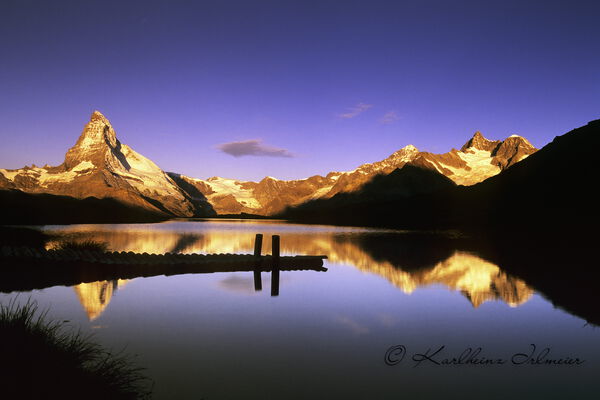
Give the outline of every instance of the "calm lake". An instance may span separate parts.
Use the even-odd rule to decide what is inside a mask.
[[[327,255],[326,271],[281,271],[279,296],[271,296],[270,273],[262,273],[262,291],[256,291],[252,272],[193,274],[86,283],[71,287],[54,287],[22,293],[0,293],[0,301],[5,304],[15,297],[23,303],[32,298],[55,319],[68,320],[71,327],[93,334],[97,341],[114,350],[136,355],[135,361],[146,369],[146,374],[154,380],[154,399],[282,399],[519,398],[552,398],[597,399],[600,392],[600,328],[557,307],[522,280],[504,272],[502,268],[475,252],[452,247],[452,240],[441,241],[390,230],[290,224],[276,221],[209,220],[147,224],[46,226],[37,228],[56,236],[46,247],[53,248],[61,239],[106,241],[110,250],[156,253],[252,253],[255,233],[264,233],[263,254],[270,253],[271,234],[281,235],[282,255]]]

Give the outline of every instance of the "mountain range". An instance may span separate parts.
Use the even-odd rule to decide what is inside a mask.
[[[473,229],[483,232],[509,232],[513,238],[517,233],[536,231],[540,234],[562,235],[569,230],[569,236],[595,229],[594,221],[598,221],[598,210],[596,198],[592,191],[599,172],[595,153],[600,143],[600,120],[596,120],[556,138],[543,148],[502,172],[474,185],[457,187],[440,175],[432,176],[432,170],[414,165],[406,165],[390,174],[373,180],[359,190],[351,193],[341,193],[329,199],[314,200],[286,210],[280,217],[297,221],[366,226],[385,226],[415,229],[434,229],[443,228],[469,230]],[[415,187],[411,193],[394,189],[403,181],[412,183]],[[434,185],[425,182],[436,182],[436,189],[426,190]]]
[[[170,177],[179,182],[184,182],[202,193],[219,214],[246,213],[264,215],[272,215],[282,211],[287,207],[301,204],[314,199],[328,199],[339,193],[355,192],[377,175],[386,175],[406,165],[412,165],[433,171],[447,177],[457,185],[472,185],[497,174],[534,153],[537,149],[522,137],[514,135],[502,141],[492,141],[485,138],[479,131],[458,150],[454,149],[444,154],[436,154],[420,151],[412,145],[408,145],[381,161],[363,164],[351,171],[340,172],[336,171],[330,172],[324,176],[318,175],[296,180],[281,180],[271,177],[266,177],[259,182],[245,181],[215,177],[204,180],[171,173]]]
[[[172,172],[165,172],[153,162],[119,141],[109,120],[99,112],[95,111],[74,146],[67,151],[62,165],[38,167],[34,165],[14,170],[0,169],[0,189],[16,190],[27,193],[67,196],[79,199],[94,197],[101,199],[112,199],[128,207],[135,207],[157,216],[172,217],[201,217],[228,214],[248,213],[262,215],[274,215],[286,209],[316,199],[330,199],[339,194],[357,192],[370,183],[375,177],[387,175],[406,166],[415,167],[430,172],[427,179],[409,184],[401,179],[391,186],[392,190],[408,194],[432,191],[446,185],[472,185],[496,175],[536,152],[535,148],[524,138],[514,134],[502,141],[487,139],[478,131],[459,150],[453,149],[443,155],[420,151],[411,144],[395,152],[384,160],[363,164],[351,171],[340,172],[336,171],[297,180],[281,180],[268,176],[259,182],[243,181],[218,177],[199,179]]]

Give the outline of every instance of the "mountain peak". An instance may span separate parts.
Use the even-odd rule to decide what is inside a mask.
[[[529,147],[535,149],[535,147],[525,138],[519,135],[514,134],[510,136],[503,142],[515,142],[526,147]]]
[[[90,122],[85,127],[77,143],[79,145],[105,144],[115,147],[117,143],[116,134],[110,122],[103,114],[98,111],[94,111],[90,118]]]
[[[98,110],[94,110],[90,118],[90,122],[97,121],[101,122],[107,125],[110,125],[110,123],[106,117],[99,111]]]
[[[398,150],[389,157],[394,157],[411,155],[414,153],[418,153],[418,150],[414,145],[410,144]]]
[[[472,148],[480,150],[492,151],[497,145],[501,143],[500,141],[493,141],[486,139],[480,131],[476,131],[471,139],[470,139],[462,146],[461,151],[464,152],[469,149]]]
[[[481,132],[482,131],[477,130],[475,132],[470,140],[475,144],[479,143],[483,143],[492,142],[484,136]]]
[[[378,165],[382,163],[384,164],[394,163],[394,168],[401,167],[405,163],[411,161],[418,155],[419,151],[415,146],[409,144],[393,153],[389,157],[384,160],[380,162],[376,162],[374,165]],[[396,164],[401,163],[401,166]],[[369,165],[368,163],[364,165]],[[358,168],[361,169],[361,167]]]
[[[68,169],[73,167],[82,161],[92,161],[94,165],[102,165],[105,158],[104,154],[111,149],[115,149],[119,143],[114,130],[108,119],[104,115],[98,111],[94,111],[76,143],[67,153],[65,159],[65,167]]]

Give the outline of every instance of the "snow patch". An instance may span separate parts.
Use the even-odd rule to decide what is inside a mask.
[[[491,152],[474,148],[470,148],[464,152],[460,151],[456,153],[461,159],[465,161],[470,170],[463,168],[458,168],[441,163],[440,164],[442,167],[451,171],[453,175],[447,176],[459,185],[471,185],[482,181],[501,172],[501,168],[491,163],[492,159]],[[436,167],[440,173],[443,173],[441,169],[436,164]]]
[[[236,201],[244,205],[249,208],[259,209],[261,206],[260,202],[254,198],[253,190],[242,188],[239,181],[218,177],[214,177],[205,181],[211,188],[216,193],[209,196],[209,200],[214,196],[231,195],[236,199]]]
[[[78,172],[87,170],[95,168],[95,166],[92,162],[88,161],[83,161],[70,170],[76,172]]]
[[[4,169],[0,169],[0,173],[1,173],[8,179],[12,181],[14,180],[15,176],[21,172],[21,170],[11,170],[11,171]]]
[[[120,149],[125,158],[128,165],[124,165],[115,157],[111,157],[108,161],[113,168],[113,172],[125,179],[130,184],[142,193],[164,196],[172,196],[178,198],[182,198],[183,196],[170,177],[153,162],[147,158],[136,152],[128,146],[123,144]]]
[[[85,161],[80,163],[70,170],[65,172],[53,173],[49,173],[46,168],[41,168],[37,167],[25,169],[13,170],[9,171],[1,168],[0,171],[9,180],[14,181],[15,177],[18,175],[30,177],[37,180],[38,184],[43,187],[48,187],[48,185],[55,183],[67,183],[73,181],[76,177],[90,173],[95,167],[90,161]]]
[[[326,195],[333,187],[333,185],[330,185],[319,189],[313,194],[308,198],[312,199],[316,199]]]

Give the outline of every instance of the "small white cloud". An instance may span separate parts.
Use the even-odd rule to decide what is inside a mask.
[[[400,119],[400,117],[396,111],[390,111],[385,114],[384,115],[379,121],[382,124],[390,124]]]
[[[351,108],[349,108],[349,111],[345,113],[339,114],[338,115],[339,118],[346,119],[350,119],[355,117],[373,107],[374,106],[370,104],[360,103],[355,106]]]
[[[232,142],[224,143],[217,146],[218,149],[225,153],[235,157],[250,156],[283,157],[289,158],[294,156],[292,153],[285,149],[271,146],[263,144],[261,139],[251,139],[251,140]]]

